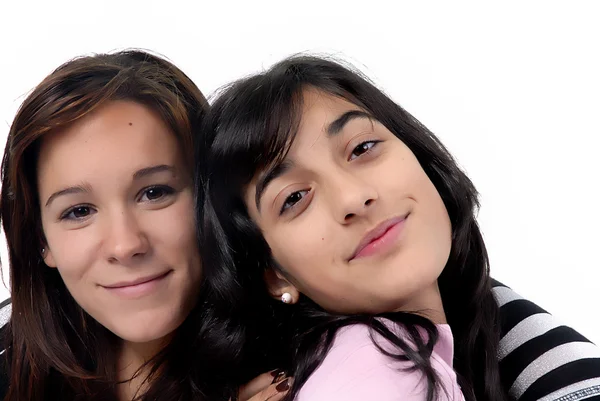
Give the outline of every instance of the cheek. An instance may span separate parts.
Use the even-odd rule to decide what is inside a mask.
[[[432,225],[444,235],[444,236],[451,237],[450,219],[446,208],[441,196],[434,185],[425,173],[423,171],[420,186],[421,197],[422,201],[429,211],[428,215]]]
[[[165,212],[153,217],[153,223],[155,234],[160,236],[164,239],[161,242],[169,244],[169,246],[177,248],[188,248],[191,246],[196,247],[196,236],[195,223],[189,208],[180,206],[176,206]]]
[[[438,251],[434,254],[445,264],[449,256],[452,240],[452,230],[449,215],[441,197],[437,190],[433,184],[423,172],[424,180],[423,178],[422,187],[420,201],[423,207],[424,229],[426,229],[431,248]]]
[[[300,235],[295,231],[282,233],[275,238],[266,238],[268,244],[272,251],[273,257],[281,266],[284,270],[295,276],[302,270],[300,266],[310,264],[313,255],[319,252],[314,249],[312,237]],[[302,249],[310,249],[312,252],[303,252]]]
[[[283,230],[279,230],[269,237],[265,237],[271,248],[274,257],[284,270],[290,274],[302,288],[318,286],[323,283],[333,274],[332,269],[337,259],[336,249],[340,248],[334,243],[336,237],[329,233],[328,226],[322,222],[326,219],[320,218],[315,221],[309,219],[301,224],[294,225]]]
[[[400,158],[401,164],[396,165],[394,171],[402,171],[402,174],[391,174],[384,180],[389,189],[395,188],[395,192],[403,196],[409,196],[415,203],[415,221],[419,222],[412,229],[417,231],[415,238],[419,238],[419,258],[425,258],[434,266],[444,266],[450,251],[452,234],[449,216],[439,193],[414,156],[405,154]]]
[[[76,281],[81,279],[94,264],[98,256],[97,237],[94,232],[93,227],[87,227],[80,230],[69,230],[71,231],[57,229],[53,230],[51,229],[45,232],[46,240],[60,274],[66,282]]]
[[[193,204],[191,195],[184,194],[182,199],[160,213],[154,212],[152,224],[153,240],[154,245],[161,244],[161,248],[159,252],[164,254],[165,257],[174,262],[179,261],[183,263],[192,262],[191,267],[200,270],[200,260],[198,244],[196,234],[196,225],[193,216]]]
[[[369,181],[380,191],[380,195],[387,197],[391,195],[395,198],[397,196],[416,196],[416,193],[421,191],[423,186],[423,179],[428,180],[427,176],[414,156],[403,151],[389,152],[381,163],[375,166],[374,170],[369,172]]]

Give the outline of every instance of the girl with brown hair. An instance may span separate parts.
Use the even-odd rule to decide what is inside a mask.
[[[1,217],[9,248],[12,313],[10,320],[2,329],[3,350],[0,371],[6,378],[5,400],[225,400],[238,396],[229,374],[237,350],[226,346],[234,334],[222,335],[229,323],[227,301],[221,301],[209,282],[212,272],[202,267],[194,219],[189,217],[194,207],[192,138],[209,106],[199,89],[182,71],[164,59],[139,51],[125,51],[79,58],[65,63],[42,81],[24,101],[11,126],[2,164]],[[253,399],[277,399],[284,394],[271,385]],[[258,392],[251,385],[239,398],[246,399]],[[266,374],[258,382],[271,381]],[[205,300],[212,293],[211,303]]]

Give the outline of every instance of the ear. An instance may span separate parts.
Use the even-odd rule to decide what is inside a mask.
[[[264,279],[268,290],[271,296],[277,300],[281,301],[282,296],[285,292],[291,295],[291,300],[290,304],[295,304],[299,299],[300,293],[296,287],[292,284],[278,271],[272,268],[267,268],[264,273]]]
[[[41,249],[42,258],[44,262],[47,266],[51,268],[55,268],[57,267],[51,250],[47,245],[44,245]]]

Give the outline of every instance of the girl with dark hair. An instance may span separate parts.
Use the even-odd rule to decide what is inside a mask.
[[[229,346],[235,334],[230,332],[227,300],[220,302],[217,293],[208,304],[205,295],[213,293],[210,269],[202,266],[194,219],[189,218],[194,206],[192,141],[207,110],[207,102],[195,84],[172,63],[142,51],[125,51],[79,58],[62,65],[41,82],[23,102],[10,129],[2,165],[1,216],[9,250],[12,311],[9,322],[2,327],[1,375],[5,400],[226,400],[232,397],[262,401],[280,399],[285,393],[276,390],[276,383],[259,392],[262,383],[273,378],[266,374],[239,394],[229,384],[237,350]]]
[[[284,60],[265,72],[234,83],[217,97],[206,120],[206,140],[197,147],[212,146],[205,173],[207,192],[204,219],[205,246],[212,251],[204,263],[227,266],[245,292],[236,305],[240,322],[249,332],[246,355],[255,365],[256,356],[262,356],[266,366],[280,366],[295,378],[289,399],[307,400],[426,399],[506,400],[508,394],[501,384],[497,357],[500,335],[498,306],[493,296],[486,249],[475,216],[478,206],[477,191],[443,145],[430,131],[358,73],[338,63],[320,58],[302,56]]]
[[[210,244],[195,244],[190,194],[192,139],[197,140],[197,158],[205,175],[206,143],[198,128],[208,106],[196,86],[173,64],[143,51],[128,51],[75,59],[53,72],[28,96],[11,126],[2,168],[1,215],[9,247],[12,300],[0,302],[0,398],[10,400],[127,400],[222,400],[277,401],[286,394],[289,382],[274,373],[261,375],[238,392],[236,386],[260,372],[280,365],[302,374],[297,386],[304,382],[322,358],[314,352],[325,350],[339,327],[363,322],[384,332],[400,314],[392,314],[383,326],[372,315],[332,315],[291,289],[284,299],[299,303],[281,306],[264,298],[262,271],[278,265],[262,252],[268,249],[262,239],[237,249],[261,256],[256,262],[240,259],[252,269],[237,277],[215,261],[231,262],[228,252]],[[504,387],[516,399],[537,399],[553,391],[576,400],[578,395],[589,396],[599,382],[598,359],[589,358],[589,352],[540,363],[534,358],[553,345],[582,346],[586,340],[571,329],[558,325],[547,338],[533,318],[547,313],[499,284],[493,284],[504,315],[501,321],[500,372]],[[249,223],[242,201],[232,210],[244,232],[228,231],[233,237],[257,239],[256,227]],[[406,348],[407,356],[418,359],[417,369],[427,369],[427,343],[413,344],[402,332],[399,339],[426,350],[423,357]],[[452,308],[443,310],[453,331],[472,314],[464,318]],[[448,354],[432,348],[434,374],[448,359]],[[283,113],[269,121],[285,128],[286,118],[301,116]],[[365,98],[382,119],[380,97]],[[425,323],[417,317],[401,315],[400,324]],[[440,323],[439,310],[420,311]],[[197,202],[203,203],[202,185],[197,185]],[[253,113],[254,106],[243,105],[238,110]],[[476,335],[468,340],[479,344],[484,337]],[[433,346],[434,333],[423,333]],[[245,338],[251,339],[245,351],[240,348]],[[310,342],[326,339],[321,348]],[[215,223],[213,211],[207,220],[209,225]],[[261,161],[246,159],[246,167]],[[456,358],[464,354],[459,343]],[[440,374],[442,382],[452,375]],[[275,148],[269,148],[274,163]]]

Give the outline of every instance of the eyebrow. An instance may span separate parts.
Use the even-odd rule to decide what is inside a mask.
[[[133,174],[133,180],[138,180],[147,176],[162,172],[170,172],[174,177],[176,170],[173,166],[162,164],[164,165],[158,165],[145,168],[141,169],[137,171]]]
[[[65,188],[54,193],[50,196],[45,204],[45,207],[48,207],[51,203],[53,201],[58,197],[65,195],[74,194],[87,193],[91,192],[91,185],[87,184],[83,184]]]
[[[65,188],[61,190],[55,192],[50,196],[45,204],[45,207],[48,207],[51,203],[53,201],[60,196],[76,194],[88,193],[92,192],[92,187],[87,183],[74,186]],[[175,176],[175,169],[173,166],[165,165],[150,166],[152,167],[143,168],[137,171],[133,175],[133,180],[138,180],[147,176],[162,172],[170,172]]]
[[[329,136],[334,136],[343,130],[344,127],[351,121],[355,119],[367,119],[371,121],[374,119],[369,113],[359,110],[351,110],[344,113],[337,118],[328,125],[326,131]]]
[[[293,162],[286,160],[281,163],[275,165],[270,168],[259,178],[256,186],[255,201],[257,209],[260,214],[260,205],[262,196],[264,192],[270,183],[277,178],[283,175],[293,167]]]
[[[290,161],[285,161],[274,166],[265,172],[259,179],[256,186],[255,201],[257,209],[260,214],[260,206],[263,193],[271,182],[285,173],[293,167],[293,163]],[[326,129],[327,136],[334,136],[341,132],[346,125],[351,121],[357,119],[367,119],[372,121],[373,117],[367,112],[359,110],[351,110],[342,114],[328,125]]]

